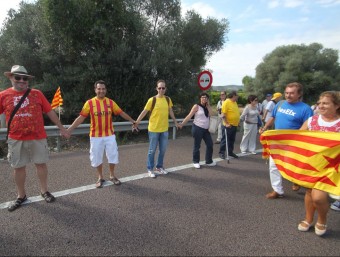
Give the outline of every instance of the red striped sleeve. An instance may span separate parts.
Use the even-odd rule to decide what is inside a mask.
[[[94,113],[93,101],[92,99],[88,101],[90,108],[91,125],[90,130],[90,137],[94,137],[95,136],[96,120]]]

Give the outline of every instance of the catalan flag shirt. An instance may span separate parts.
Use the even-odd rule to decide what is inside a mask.
[[[50,104],[42,92],[36,89],[31,89],[31,91],[25,99],[18,110],[14,116],[10,125],[9,138],[17,140],[39,140],[48,137],[44,128],[44,124],[43,113],[49,113],[52,109]],[[6,123],[8,123],[11,114],[15,107],[18,103],[25,92],[21,92],[17,91],[12,88],[8,88],[0,93],[0,114],[4,113],[6,117]]]
[[[114,134],[114,130],[112,122],[112,115],[118,115],[123,112],[119,106],[112,100],[106,97],[103,99],[98,99],[96,96],[85,103],[80,114],[82,116],[87,117],[90,115],[91,122],[90,127],[90,132],[89,137],[101,137],[110,136]]]

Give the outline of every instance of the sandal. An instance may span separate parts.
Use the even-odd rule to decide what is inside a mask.
[[[300,186],[294,183],[292,186],[292,190],[294,191],[298,191],[300,188]]]
[[[315,229],[315,234],[319,236],[321,236],[325,234],[327,230],[327,225],[325,224],[316,223],[314,227]]]
[[[13,202],[9,205],[8,210],[9,211],[11,212],[15,210],[21,206],[27,199],[26,195],[22,198],[18,198]]]
[[[96,183],[96,188],[102,188],[103,187],[103,183],[106,181],[103,179],[99,179]]]
[[[114,185],[121,185],[121,181],[115,177],[110,177],[110,181],[112,181]]]
[[[46,191],[45,193],[41,193],[41,195],[45,200],[47,203],[50,203],[55,201],[55,198],[50,192]]]
[[[312,225],[306,221],[304,220],[300,222],[298,226],[298,230],[303,232],[307,232],[310,228]]]

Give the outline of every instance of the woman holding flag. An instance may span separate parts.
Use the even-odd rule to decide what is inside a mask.
[[[317,104],[319,113],[309,118],[302,126],[300,130],[322,131],[329,132],[340,132],[340,92],[332,91],[328,91],[320,94],[319,100]],[[298,226],[298,230],[305,232],[309,230],[312,225],[314,214],[316,210],[318,215],[317,220],[315,227],[315,232],[318,236],[322,236],[326,233],[327,227],[326,223],[328,210],[329,210],[328,193],[315,188],[307,188],[306,190],[304,202],[305,202],[305,207],[306,215],[304,220],[300,222]]]

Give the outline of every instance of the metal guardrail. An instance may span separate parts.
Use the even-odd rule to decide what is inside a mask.
[[[116,132],[125,131],[131,131],[131,122],[113,122],[114,129]],[[84,135],[89,134],[90,124],[80,124],[78,127],[73,130],[72,135]],[[60,137],[59,128],[56,126],[44,126],[45,129],[48,137]],[[0,141],[4,141],[6,138],[7,132],[7,128],[0,128]],[[169,120],[169,128],[173,128],[173,139],[176,139],[176,128],[174,122],[171,120]],[[148,121],[141,121],[139,125],[139,130],[144,130],[148,128]],[[191,118],[185,126],[189,126],[192,125],[193,120]],[[184,120],[182,119],[177,119],[178,122],[182,122]],[[64,125],[65,128],[67,128],[71,125]]]

